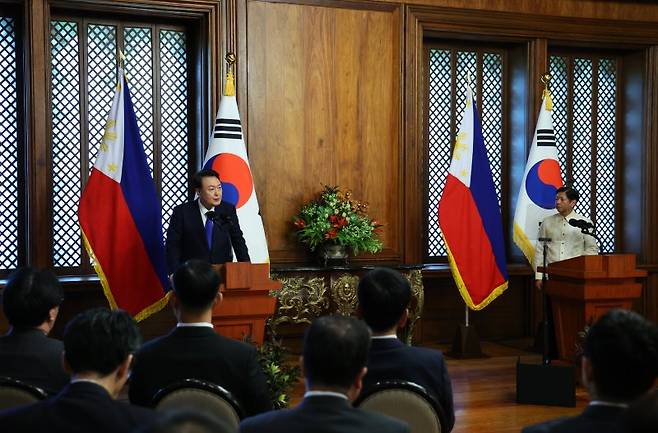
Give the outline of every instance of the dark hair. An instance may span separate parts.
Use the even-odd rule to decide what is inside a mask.
[[[362,368],[366,366],[370,345],[370,332],[364,323],[352,317],[338,316],[325,316],[314,320],[306,332],[304,340],[303,355],[303,360],[306,378],[311,386],[332,386],[346,389],[350,387]]]
[[[91,371],[104,375],[110,374],[132,353],[138,349],[141,343],[141,335],[134,320],[127,312],[120,310],[111,311],[105,308],[98,308],[83,312],[75,316],[66,326],[63,339],[66,360],[74,373]]]
[[[170,412],[165,412],[165,415],[153,424],[145,428],[138,430],[138,433],[233,433],[237,430],[227,424],[227,423],[215,416],[197,411],[187,410],[178,410]]]
[[[615,401],[627,401],[635,399],[651,388],[658,372],[658,328],[635,312],[624,310],[616,309],[608,312],[604,315],[590,328],[585,339],[584,354],[591,362],[593,373],[593,380],[600,398]]]
[[[194,174],[191,184],[194,189],[199,189],[202,185],[202,179],[205,177],[214,177],[220,180],[220,176],[215,170],[209,169],[203,169]]]
[[[578,191],[574,188],[569,186],[565,186],[558,188],[556,191],[556,195],[563,192],[569,200],[573,201],[573,200],[577,201],[579,199],[579,195]]]
[[[3,310],[10,324],[15,327],[35,327],[40,325],[48,319],[49,310],[60,305],[63,300],[63,292],[59,282],[52,272],[45,269],[41,270],[31,267],[25,267],[11,274],[2,295]]]
[[[380,332],[390,329],[400,320],[411,299],[411,289],[408,280],[395,270],[384,268],[375,268],[364,275],[361,279],[358,286],[358,295],[359,307],[364,320],[373,331]]]
[[[203,310],[210,308],[217,294],[221,280],[219,275],[208,262],[196,259],[190,259],[182,264],[173,274],[173,285],[174,291],[183,308],[194,311]]]

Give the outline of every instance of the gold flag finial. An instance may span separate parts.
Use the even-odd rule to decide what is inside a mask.
[[[546,73],[547,74],[542,75],[540,79],[543,85],[544,83],[543,97],[546,101],[546,108],[548,111],[552,111],[553,107],[552,98],[549,88],[549,84],[552,78],[550,74]]]
[[[226,55],[225,59],[227,63],[227,71],[226,82],[224,92],[224,96],[235,96],[235,85],[234,70],[234,66],[236,62],[236,55],[231,52]]]

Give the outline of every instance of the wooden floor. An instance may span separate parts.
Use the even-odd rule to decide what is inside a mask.
[[[518,433],[524,426],[559,417],[579,414],[588,403],[586,391],[581,387],[576,390],[577,406],[573,408],[516,404],[515,399],[515,367],[518,355],[525,362],[540,361],[540,356],[506,345],[482,342],[482,350],[489,358],[462,360],[447,358],[448,368],[452,380],[456,421],[453,433]],[[292,394],[292,406],[297,405],[303,394],[303,386],[301,382]],[[449,348],[445,346],[435,346],[445,351]]]

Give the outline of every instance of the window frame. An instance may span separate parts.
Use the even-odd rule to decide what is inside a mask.
[[[116,50],[125,48],[124,28],[129,27],[148,27],[152,29],[152,43],[154,47],[160,40],[159,31],[164,30],[184,31],[186,35],[187,67],[187,116],[188,120],[187,141],[187,161],[188,171],[186,175],[188,180],[199,163],[197,147],[204,145],[196,131],[208,127],[208,121],[202,112],[197,111],[199,104],[198,100],[205,97],[206,93],[200,93],[201,87],[194,81],[198,77],[199,49],[199,39],[191,22],[186,20],[172,19],[158,15],[152,17],[118,14],[111,18],[107,18],[110,12],[102,14],[81,12],[66,10],[61,11],[57,10],[48,18],[47,49],[47,69],[49,94],[48,109],[48,134],[52,141],[52,91],[51,72],[50,67],[52,63],[50,48],[51,35],[50,30],[52,21],[73,21],[79,24],[79,40],[78,53],[80,60],[79,70],[80,88],[85,90],[80,99],[80,111],[82,120],[81,131],[81,164],[80,183],[82,192],[90,174],[86,169],[90,166],[89,155],[88,110],[87,75],[85,74],[87,65],[87,35],[89,24],[116,26]],[[153,176],[158,196],[161,197],[162,163],[161,152],[162,140],[160,119],[162,114],[159,95],[160,83],[155,78],[160,76],[159,47],[153,51]],[[62,276],[95,276],[95,272],[82,241],[80,243],[81,259],[80,266],[54,266],[54,214],[52,205],[48,207],[49,241],[49,264],[56,274]],[[54,159],[50,157],[49,164],[51,186],[53,185],[53,165]],[[48,192],[48,203],[53,204],[52,186]],[[187,189],[187,198],[192,197],[192,191],[188,182]],[[51,140],[48,145],[51,153],[53,148]]]

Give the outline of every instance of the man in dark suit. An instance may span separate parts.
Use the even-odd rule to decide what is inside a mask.
[[[227,202],[222,201],[222,187],[218,173],[213,170],[205,169],[195,174],[191,181],[199,199],[177,206],[173,211],[167,233],[166,250],[169,274],[173,273],[181,264],[190,259],[201,259],[213,264],[219,264],[232,261],[234,249],[237,260],[243,262],[250,261],[247,247],[242,233],[234,206]]]
[[[455,423],[451,382],[442,353],[437,350],[408,346],[397,338],[396,331],[405,325],[408,317],[408,307],[411,300],[411,289],[408,280],[398,272],[387,268],[377,268],[368,272],[361,278],[358,288],[358,312],[373,332],[368,364],[368,372],[364,379],[364,389],[381,381],[394,380],[403,380],[413,382],[423,387],[437,399],[445,414],[448,430],[452,428]]]
[[[51,394],[59,392],[69,381],[69,376],[64,370],[62,362],[63,345],[61,341],[47,337],[54,325],[64,296],[57,278],[49,271],[27,267],[17,271],[11,275],[5,288],[2,293],[3,310],[11,327],[8,333],[0,338],[0,376],[10,377],[38,387]]]
[[[129,389],[130,402],[148,407],[158,390],[183,379],[192,378],[215,383],[225,388],[235,396],[249,415],[272,409],[265,376],[259,364],[255,348],[250,345],[223,337],[215,333],[211,322],[213,306],[223,299],[219,291],[220,277],[207,262],[192,259],[186,262],[177,269],[173,276],[173,292],[171,300],[178,322],[177,327],[168,334],[145,344],[136,356]]]
[[[363,323],[353,318],[340,316],[326,316],[315,320],[306,332],[301,361],[307,389],[301,404],[293,409],[269,412],[255,417],[243,420],[240,425],[240,433],[354,433],[359,432],[400,433],[409,431],[407,425],[391,418],[352,407],[350,401],[357,397],[362,387],[362,379],[366,372],[366,363],[369,346],[370,333]]]
[[[0,425],[5,432],[39,433],[43,432],[56,433],[125,433],[155,421],[155,413],[150,410],[115,401],[127,379],[134,352],[139,346],[142,337],[133,319],[125,312],[99,308],[79,314],[67,325],[64,335],[65,365],[72,373],[72,381],[59,394],[45,401],[0,413]]]
[[[580,415],[551,421],[524,428],[522,433],[576,433],[585,432],[608,433],[619,433],[623,431],[623,415],[628,405],[651,389],[658,373],[658,327],[634,312],[623,310],[611,310],[600,318],[589,330],[585,339],[583,356],[581,366],[581,376],[590,396],[590,403]]]

